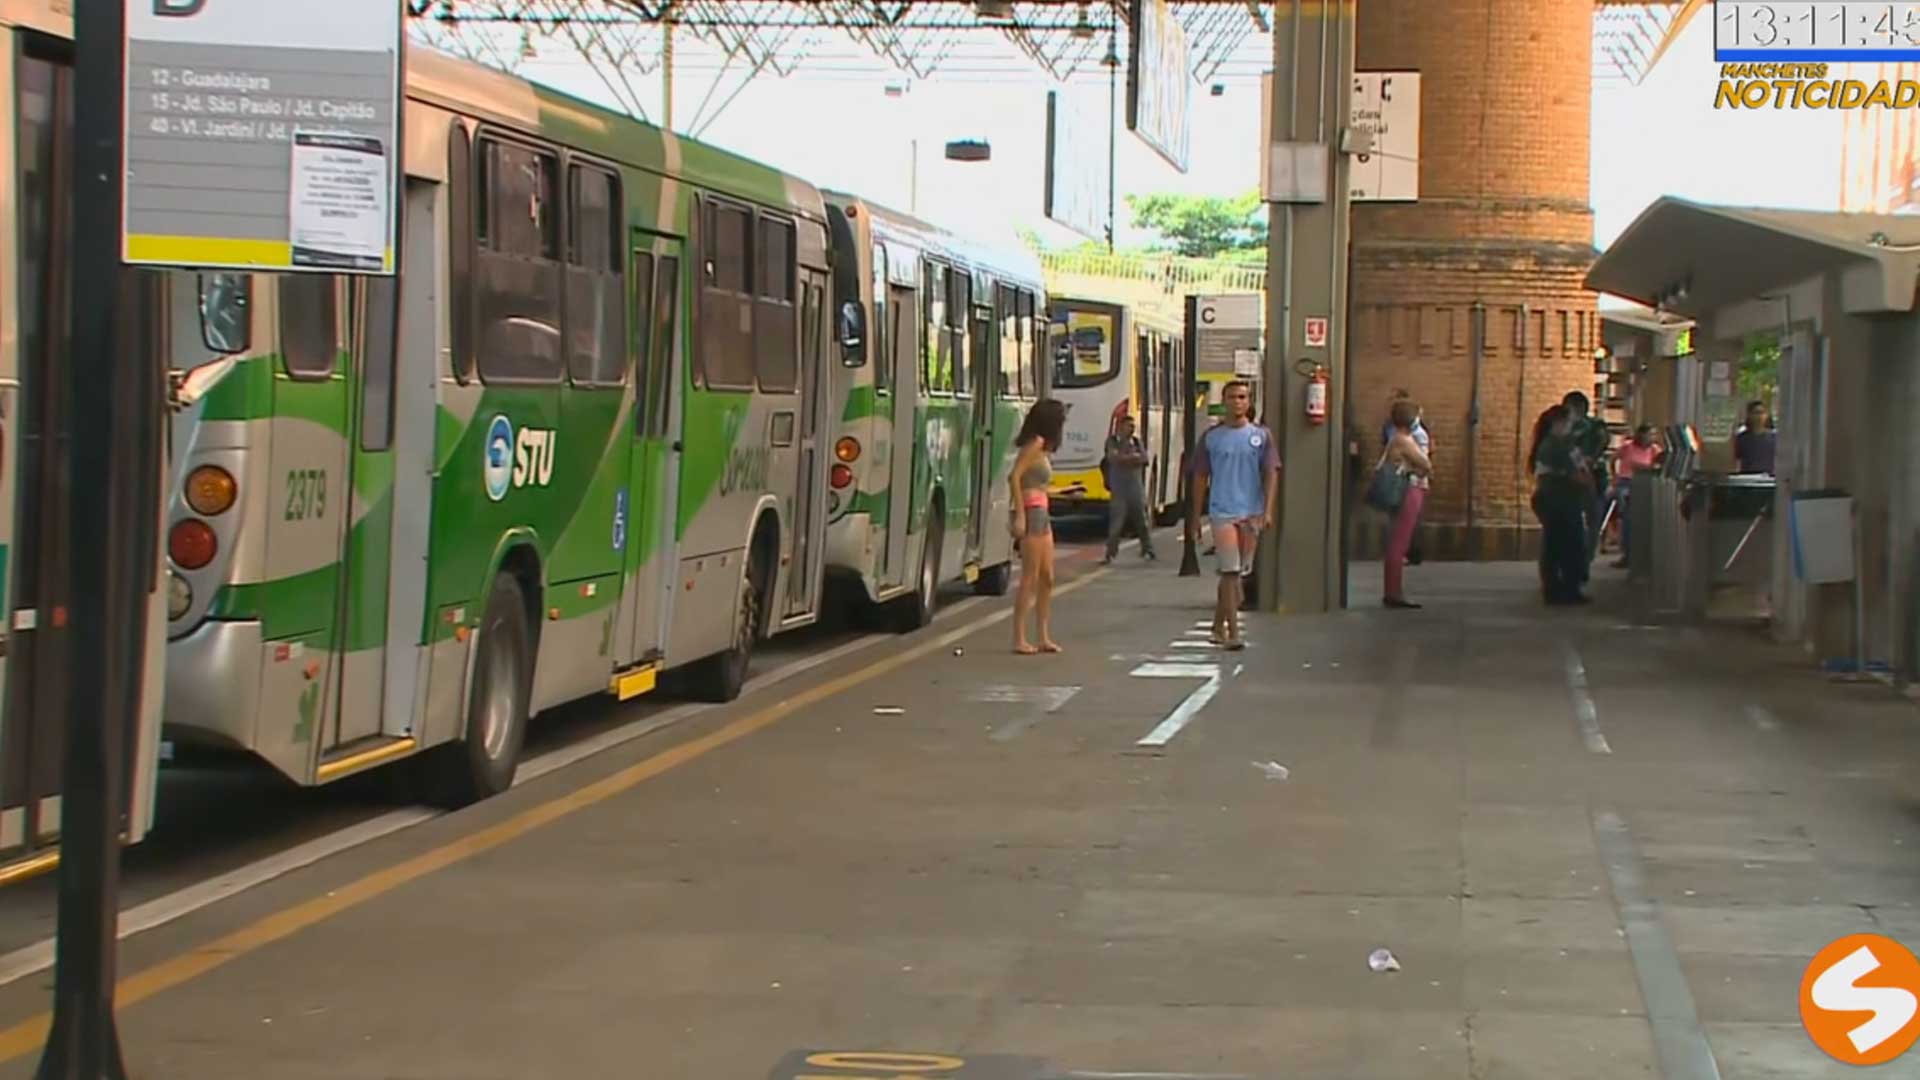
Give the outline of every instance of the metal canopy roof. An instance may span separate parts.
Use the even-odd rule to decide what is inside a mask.
[[[416,35],[432,45],[513,72],[543,54],[573,52],[593,67],[617,106],[645,119],[651,91],[640,85],[656,76],[665,54],[666,26],[675,30],[674,68],[734,85],[761,75],[926,79],[993,81],[1036,74],[1056,82],[1108,79],[1106,60],[1111,46],[1124,66],[1130,45],[1129,0],[1022,0],[998,6],[998,18],[969,0],[404,0]],[[1272,67],[1273,27],[1296,0],[1169,0],[1171,11],[1187,34],[1191,78],[1201,87],[1253,81]],[[1635,0],[1587,0],[1596,6],[1594,72],[1596,79],[1640,79],[1700,0],[1646,3]]]
[[[1920,217],[1714,206],[1665,196],[1648,207],[1598,259],[1585,279],[1586,287],[1694,318],[1828,271],[1843,271],[1843,306],[1853,313],[1908,311],[1914,309],[1916,280],[1920,275]]]

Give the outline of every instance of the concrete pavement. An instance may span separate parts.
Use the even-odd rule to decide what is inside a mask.
[[[1204,647],[1211,579],[1178,579],[1177,543],[1152,565],[1131,550],[1058,603],[1059,657],[1010,656],[1008,624],[978,615],[832,666],[457,813],[303,870],[123,944],[123,1038],[136,1076],[214,1078],[978,1077],[1011,1080],[1098,1073],[1312,1077],[1785,1077],[1853,1075],[1812,1046],[1797,1023],[1798,982],[1811,954],[1842,934],[1871,930],[1920,944],[1920,823],[1910,771],[1920,746],[1913,710],[1878,688],[1836,687],[1745,631],[1634,628],[1603,578],[1600,605],[1574,612],[1540,607],[1529,565],[1426,565],[1409,574],[1420,613],[1378,608],[1378,566],[1354,567],[1355,610],[1327,618],[1252,618],[1242,654]],[[45,1008],[45,980],[0,988],[0,1029]],[[30,1026],[0,1032],[0,1078],[30,1074]],[[1391,949],[1401,970],[1371,971],[1373,949]],[[1912,1054],[1878,1074],[1920,1076]]]

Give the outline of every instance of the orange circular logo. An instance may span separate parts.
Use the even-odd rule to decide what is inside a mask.
[[[1803,975],[1799,996],[1802,1023],[1812,1041],[1829,1056],[1850,1065],[1867,1066],[1887,1063],[1907,1051],[1920,1036],[1920,959],[1898,942],[1877,934],[1854,934],[1835,941],[1817,953]]]

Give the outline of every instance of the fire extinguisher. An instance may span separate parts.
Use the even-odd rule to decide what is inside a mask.
[[[1328,417],[1329,375],[1324,367],[1316,366],[1309,375],[1306,387],[1305,409],[1307,421],[1314,425],[1326,424]]]

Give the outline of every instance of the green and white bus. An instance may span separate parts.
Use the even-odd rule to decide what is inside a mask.
[[[996,252],[913,218],[852,195],[828,192],[840,361],[833,394],[839,413],[829,485],[828,572],[857,584],[856,598],[892,609],[898,629],[911,630],[931,620],[939,586],[960,577],[988,595],[1006,592],[1016,552],[1007,528],[1008,476],[1016,455],[1013,444],[1027,409],[1044,393],[1042,355],[1046,308],[1041,267],[1031,252]]]
[[[67,576],[68,508],[73,497],[64,445],[85,434],[74,430],[66,383],[70,354],[69,323],[74,305],[89,302],[70,288],[72,261],[74,102],[71,6],[61,0],[0,0],[0,193],[0,370],[0,627],[0,886],[52,869],[57,864],[66,706],[61,690],[63,673],[89,671],[91,658],[72,655],[59,629],[66,623],[61,584]],[[159,748],[165,632],[159,560],[155,561],[146,613],[148,645],[138,722],[124,750],[127,765],[121,810],[122,838],[130,843],[141,841],[151,822]],[[135,345],[144,363],[127,366],[149,376],[156,410],[163,395],[157,326],[162,315],[155,276],[128,273],[120,281],[121,340]],[[153,469],[156,483],[164,482],[166,464],[163,445],[126,467]]]
[[[247,750],[299,784],[317,784],[429,750],[440,757],[450,801],[482,798],[510,785],[530,716],[596,692],[630,699],[676,668],[710,699],[738,695],[757,639],[816,621],[823,586],[829,321],[828,225],[822,194],[800,179],[481,66],[416,46],[408,49],[399,276],[361,280],[320,274],[172,274],[175,484],[166,522],[169,601],[165,727],[171,738]]]

